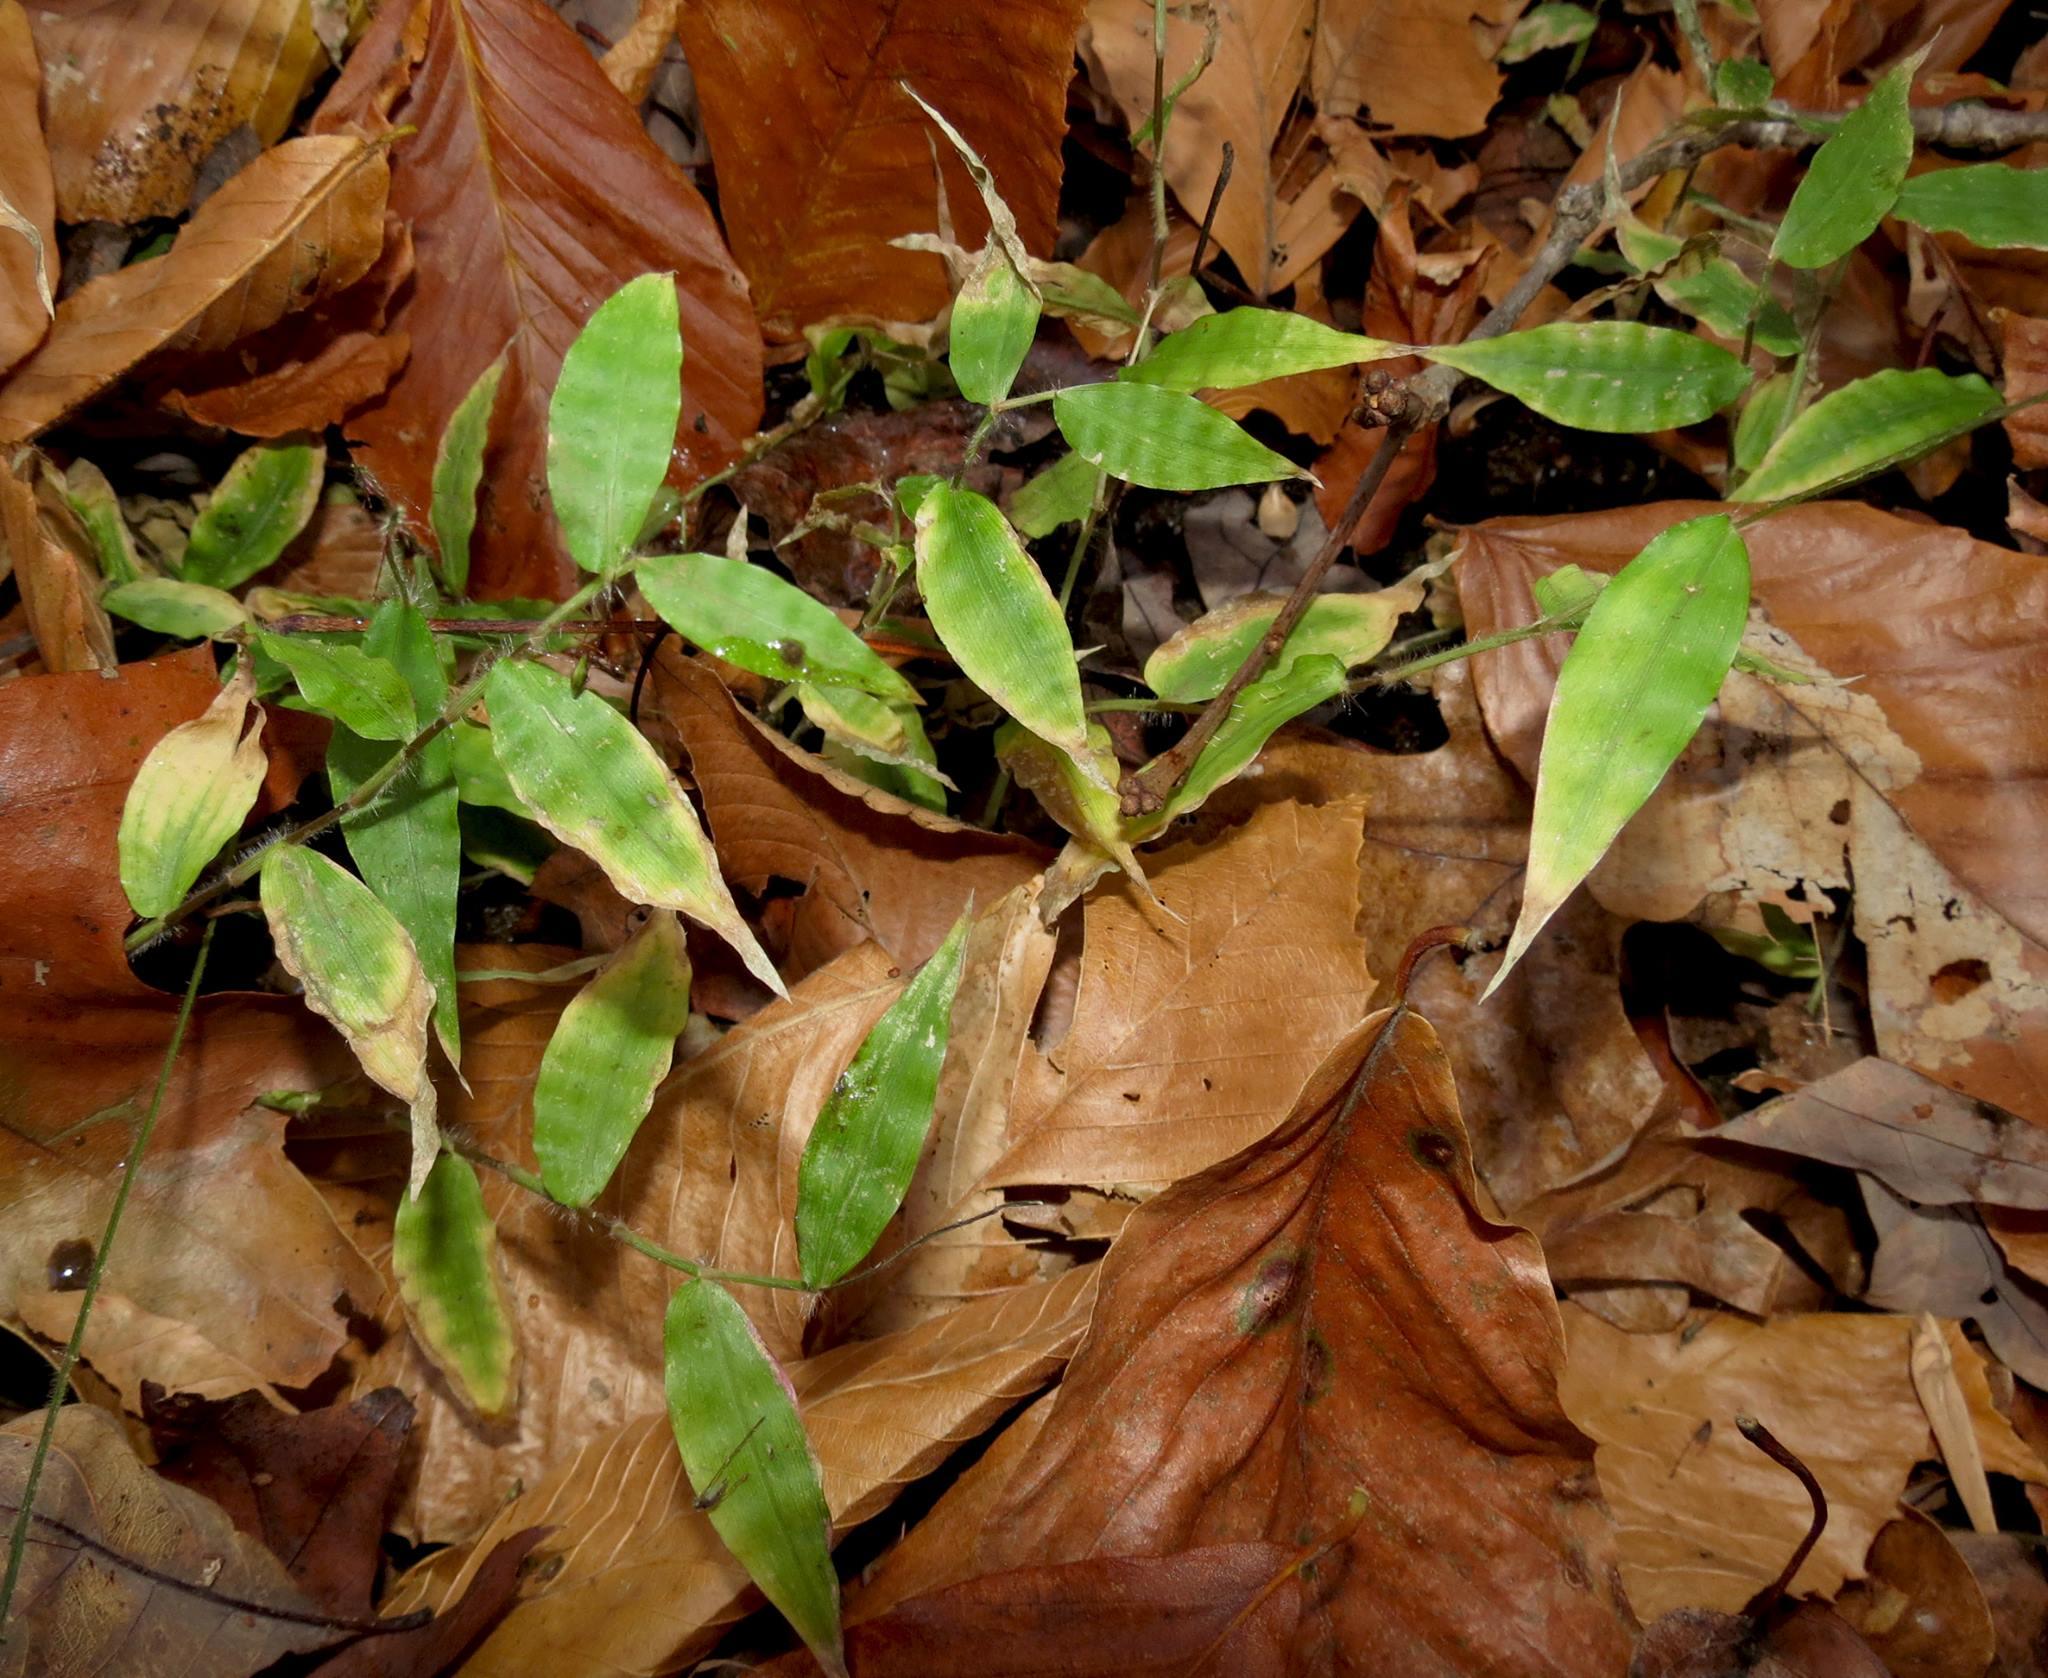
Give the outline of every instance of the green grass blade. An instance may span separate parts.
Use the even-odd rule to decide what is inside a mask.
[[[273,563],[306,525],[318,505],[325,469],[325,449],[310,442],[285,441],[259,444],[235,460],[193,524],[179,571],[184,580],[224,589],[234,589]]]
[[[1145,681],[1161,698],[1184,703],[1206,701],[1220,692],[1286,604],[1283,594],[1257,593],[1231,601],[1184,627],[1154,651],[1144,668]],[[1366,662],[1385,649],[1404,609],[1404,597],[1375,594],[1324,594],[1311,601],[1267,673],[1281,674],[1299,657],[1320,654],[1336,656],[1345,667]]]
[[[408,739],[418,728],[418,714],[411,689],[402,673],[388,660],[357,647],[261,632],[254,639],[261,652],[288,668],[307,703],[367,739],[390,742]]]
[[[705,925],[731,944],[754,975],[777,994],[787,994],[772,964],[741,918],[695,812],[652,747],[624,717],[593,692],[572,695],[566,676],[537,662],[506,659],[492,669],[486,687],[493,747],[514,790],[545,829],[594,859],[628,902],[675,909]]]
[[[1188,394],[1158,386],[1120,380],[1062,390],[1054,400],[1055,421],[1073,449],[1097,467],[1132,484],[1164,490],[1190,491],[1308,476],[1285,457],[1266,447],[1226,416]]]
[[[1561,424],[1599,432],[1645,432],[1698,423],[1735,400],[1750,381],[1749,371],[1735,354],[1685,332],[1627,322],[1555,323],[1460,345],[1430,347],[1421,352],[1430,359],[1471,374]]]
[[[1993,418],[2003,407],[1997,390],[1976,374],[1951,376],[1934,369],[1882,371],[1832,391],[1797,415],[1740,487],[1737,498],[1748,503],[1777,500],[1912,458]]]
[[[971,909],[960,916],[942,944],[873,1027],[837,1081],[810,1134],[799,1165],[795,1224],[802,1278],[808,1287],[824,1288],[841,1279],[867,1256],[903,1202],[929,1134],[940,1071],[946,1054],[952,1005],[960,982]]]
[[[439,442],[431,482],[430,523],[440,555],[440,573],[449,591],[459,597],[466,594],[477,496],[492,415],[507,359],[501,354],[476,380],[451,417]]]
[[[436,1159],[418,1194],[400,1199],[393,1226],[392,1263],[401,1299],[416,1340],[464,1402],[484,1419],[506,1418],[513,1410],[518,1393],[516,1325],[498,1266],[495,1230],[484,1204],[474,1168],[459,1156],[444,1152]]]
[[[250,661],[243,659],[234,678],[199,717],[170,729],[151,749],[127,790],[116,839],[122,886],[137,914],[146,919],[164,915],[181,902],[207,864],[240,829],[260,789],[268,761],[261,742],[261,720],[243,736],[254,688]]]
[[[629,282],[598,307],[568,350],[550,403],[548,425],[548,478],[550,497],[570,555],[584,571],[603,572],[617,565],[636,542],[669,467],[681,413],[682,348],[675,276],[652,272]]]
[[[1146,359],[1119,375],[1123,380],[1184,392],[1216,388],[1234,388],[1288,375],[1367,362],[1408,353],[1405,346],[1339,330],[1305,316],[1285,311],[1244,307],[1205,317],[1164,339]]]
[[[1498,988],[1549,918],[1587,875],[1689,743],[1731,665],[1748,615],[1750,572],[1746,547],[1728,515],[1713,514],[1676,525],[1650,542],[1601,592],[1562,667],[1549,715],[1540,759],[1528,865],[1520,914],[1505,955],[1486,993]]]
[[[671,1299],[664,1324],[665,1387],[669,1417],[686,1473],[716,1532],[765,1595],[797,1631],[828,1673],[844,1675],[838,1581],[830,1553],[830,1517],[816,1460],[797,1410],[793,1390],[737,1302],[716,1282],[701,1280],[684,1284]]]
[[[657,911],[598,971],[563,1010],[542,1058],[533,1093],[533,1143],[548,1193],[567,1206],[587,1206],[608,1184],[651,1106],[655,1090],[671,1066],[675,1041],[688,1021],[691,969],[682,928],[673,911]]]
[[[2048,249],[2048,169],[2024,169],[2007,162],[1991,162],[1930,171],[1904,182],[1894,208],[1899,218],[1930,231],[1959,233],[1973,244],[1990,249],[2017,248]]]
[[[1850,253],[1872,233],[1897,200],[1911,161],[1914,142],[1909,105],[1910,84],[1926,54],[1924,49],[1888,72],[1813,156],[1789,204],[1771,249],[1772,259],[1799,270],[1826,267]]]
[[[956,298],[951,318],[948,360],[957,386],[968,400],[987,407],[1007,397],[1035,337],[1041,309],[1038,293],[1018,272],[999,243],[991,237]]]

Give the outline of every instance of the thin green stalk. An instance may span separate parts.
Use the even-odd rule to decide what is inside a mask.
[[[1574,616],[1544,617],[1528,624],[1511,627],[1411,661],[1369,674],[1348,686],[1348,691],[1359,692],[1368,688],[1395,685],[1429,670],[1541,635],[1573,631],[1582,626],[1583,618]]]
[[[170,1077],[188,1029],[207,962],[216,922],[207,922],[150,1103],[139,1124],[121,1171],[110,1210],[80,1297],[73,1330],[55,1370],[41,1430],[32,1454],[10,1540],[4,1579],[0,1581],[0,1640],[4,1640],[10,1611],[23,1566],[40,1481],[52,1445],[59,1416],[126,1209],[166,1096]]]

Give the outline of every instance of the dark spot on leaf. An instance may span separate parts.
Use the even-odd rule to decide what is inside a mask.
[[[1334,1357],[1327,1342],[1318,1331],[1311,1329],[1304,1338],[1302,1362],[1302,1402],[1308,1406],[1314,1405],[1329,1391],[1334,1371]]]
[[[1236,1316],[1238,1332],[1245,1334],[1261,1333],[1286,1317],[1291,1309],[1302,1278],[1301,1266],[1294,1255],[1276,1254],[1263,1262],[1253,1280],[1240,1295]]]
[[[93,1243],[81,1238],[71,1238],[59,1242],[51,1249],[46,1268],[46,1284],[52,1292],[82,1291],[94,1259]]]
[[[1411,1153],[1420,1163],[1437,1170],[1448,1169],[1457,1159],[1457,1150],[1453,1141],[1441,1131],[1425,1128],[1411,1133],[1408,1140]]]
[[[1828,819],[1834,825],[1843,826],[1848,824],[1851,812],[1850,800],[1840,799],[1831,807]]]

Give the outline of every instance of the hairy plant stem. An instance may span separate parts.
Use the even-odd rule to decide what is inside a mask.
[[[934,1229],[883,1258],[851,1272],[823,1288],[813,1288],[799,1279],[727,1271],[684,1257],[638,1231],[624,1221],[586,1207],[571,1207],[551,1196],[539,1174],[488,1152],[453,1130],[443,1131],[444,1145],[464,1159],[494,1173],[614,1241],[692,1279],[732,1286],[752,1286],[785,1291],[818,1294],[859,1281],[891,1266],[925,1241],[1008,1211],[1047,1204],[1035,1201],[1014,1201]],[[394,1122],[394,1129],[407,1128]]]
[[[21,1500],[11,1534],[4,1577],[0,1579],[0,1641],[4,1641],[9,1613],[23,1567],[37,1493],[54,1437],[58,1419],[127,1206],[163,1106],[170,1078],[187,1032],[205,970],[216,923],[207,922],[152,1095],[122,1166],[110,1209],[81,1294],[73,1329],[54,1371],[43,1423],[29,1462]]]
[[[1454,368],[1436,364],[1407,382],[1405,408],[1397,413],[1344,508],[1266,635],[1257,641],[1230,680],[1174,746],[1124,779],[1119,790],[1122,813],[1133,817],[1156,813],[1182,784],[1242,690],[1263,672],[1307,607],[1408,436],[1442,421],[1462,375]],[[1627,193],[1675,170],[1691,170],[1709,154],[1729,146],[1798,151],[1821,143],[1840,119],[1790,111],[1688,126],[1618,167],[1619,185]],[[1499,302],[1468,336],[1468,341],[1506,335],[1599,227],[1605,214],[1605,189],[1590,182],[1566,186],[1554,200],[1551,229],[1533,259]],[[2004,150],[2048,137],[2048,112],[2000,111],[1978,106],[1960,105],[1913,112],[1916,139],[1960,149]]]

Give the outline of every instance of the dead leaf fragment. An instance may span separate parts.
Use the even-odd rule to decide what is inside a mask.
[[[1072,1027],[1058,1044],[1026,1050],[1010,1120],[1010,1147],[985,1176],[986,1184],[1162,1185],[1214,1164],[1265,1135],[1285,1116],[1312,1070],[1366,1010],[1374,983],[1354,927],[1363,808],[1354,802],[1317,809],[1275,803],[1207,845],[1185,844],[1147,855],[1149,879],[1165,914],[1121,878],[1099,889],[1085,905],[1080,987]]]
[[[413,230],[416,281],[391,310],[390,330],[408,335],[412,354],[383,395],[348,421],[356,460],[399,507],[422,542],[430,539],[431,474],[440,435],[477,376],[502,353],[508,356],[485,457],[470,583],[480,598],[565,594],[574,575],[545,496],[546,406],[566,349],[595,307],[626,281],[653,270],[677,274],[686,354],[677,464],[697,477],[728,463],[760,417],[760,348],[745,290],[701,195],[647,135],[638,117],[564,22],[538,0],[393,0],[380,13],[315,119],[315,130],[409,125],[417,132],[393,140],[390,211]]]
[[[161,1654],[205,1650],[206,1670],[223,1678],[244,1678],[284,1655],[318,1649],[339,1639],[340,1628],[305,1623],[317,1613],[266,1548],[236,1531],[221,1510],[203,1497],[151,1474],[135,1457],[112,1416],[92,1405],[75,1404],[63,1409],[38,1496],[8,1640],[8,1671],[48,1678],[154,1678]],[[33,1412],[0,1430],[0,1501],[18,1508],[41,1416]]]
[[[1374,125],[1398,133],[1453,138],[1483,129],[1501,84],[1493,64],[1493,49],[1481,29],[1503,30],[1523,10],[1521,0],[1418,0],[1396,7],[1365,0],[1336,0],[1322,9],[1309,88],[1323,112],[1367,116]]]
[[[60,303],[47,339],[0,384],[0,445],[26,440],[70,413],[153,353],[164,350],[198,354],[217,350],[362,277],[382,249],[387,172],[383,150],[351,135],[290,140],[256,159],[201,207],[163,256],[93,280]]]
[[[1080,0],[1035,0],[967,11],[941,0],[818,7],[798,0],[709,0],[682,7],[678,22],[719,172],[721,205],[763,325],[773,339],[795,339],[807,325],[834,318],[913,323],[934,317],[948,299],[943,270],[934,256],[890,248],[891,238],[938,230],[933,141],[960,241],[978,246],[988,219],[965,169],[898,83],[907,83],[961,130],[987,163],[1029,249],[1042,255],[1051,244],[1062,168],[1061,143]]]
[[[1950,1678],[1954,1674],[1982,1675],[1996,1651],[1995,1629],[1983,1594],[1950,1536],[1929,1517],[1909,1508],[1880,1530],[1866,1559],[1866,1578],[1844,1588],[1835,1600],[1835,1609],[1873,1646],[1895,1678]]]
[[[28,16],[19,0],[0,0],[0,374],[17,362],[42,340],[50,324],[59,257],[55,231],[51,164],[39,112],[41,73]]]
[[[1401,1011],[1373,1016],[1329,1052],[1277,1133],[1141,1206],[1106,1260],[1096,1318],[1043,1430],[985,1528],[975,1559],[984,1571],[1104,1557],[1172,1554],[1208,1544],[1268,1541],[1322,1552],[1303,1580],[1309,1597],[1289,1650],[1289,1670],[1460,1674],[1611,1673],[1624,1665],[1631,1631],[1613,1584],[1607,1517],[1585,1476],[1587,1445],[1557,1400],[1562,1341],[1539,1249],[1527,1234],[1480,1214],[1449,1070],[1428,1024]]]

